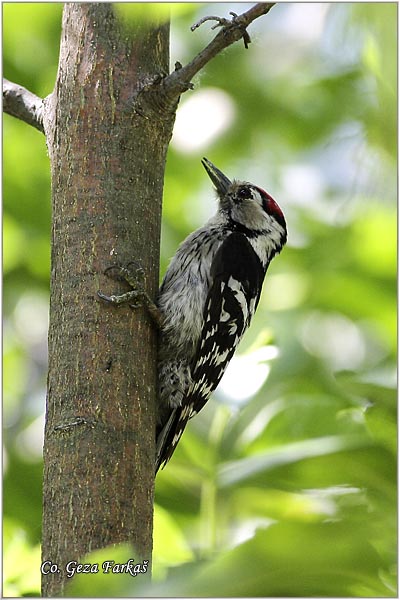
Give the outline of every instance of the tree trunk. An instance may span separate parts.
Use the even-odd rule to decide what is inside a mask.
[[[60,572],[43,576],[43,596],[63,595],[66,580],[65,564],[72,560],[81,561],[87,552],[113,544],[130,541],[135,549],[134,560],[151,559],[153,506],[156,375],[156,331],[144,309],[117,308],[100,302],[96,293],[100,288],[106,293],[127,291],[126,285],[106,278],[102,273],[111,265],[125,265],[133,260],[140,263],[146,273],[146,290],[154,298],[158,287],[160,220],[166,152],[172,131],[174,110],[155,110],[150,103],[151,94],[141,94],[153,81],[169,71],[169,24],[129,23],[108,3],[65,4],[58,75],[54,91],[45,101],[43,120],[51,163],[53,224],[47,410],[44,451],[43,560],[58,565]]]
[[[230,20],[212,16],[200,19],[191,30],[210,20],[222,27],[213,40],[184,67],[178,61],[169,75],[169,23],[150,23],[134,19],[138,6],[131,3],[71,3],[65,4],[58,74],[54,91],[44,101],[18,84],[3,79],[3,110],[46,133],[52,176],[52,242],[48,384],[44,455],[43,526],[42,556],[46,564],[42,590],[44,596],[63,595],[67,578],[66,563],[81,561],[88,552],[121,542],[131,542],[136,561],[151,560],[155,449],[156,348],[157,334],[145,310],[114,309],[100,301],[96,292],[100,289],[109,294],[127,291],[104,277],[105,269],[137,262],[145,271],[147,293],[154,297],[158,287],[159,244],[162,194],[166,155],[180,94],[193,87],[191,80],[217,53],[242,38],[247,48],[251,40],[246,28],[258,17],[269,12],[274,3],[258,3]]]

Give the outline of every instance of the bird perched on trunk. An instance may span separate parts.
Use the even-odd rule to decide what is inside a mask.
[[[147,295],[143,286],[144,271],[140,268],[108,267],[106,274],[114,273],[129,283],[133,290],[124,294],[108,296],[99,291],[99,298],[116,305],[128,303],[134,309],[144,303],[159,329],[158,378],[158,417],[156,435],[156,471],[170,459],[189,419],[201,410],[218,384],[257,308],[266,271],[273,257],[280,252],[287,239],[286,223],[282,211],[273,198],[260,187],[244,181],[230,180],[207,159],[203,158],[202,163],[217,191],[219,204],[217,212],[204,226],[188,236],[178,249],[169,266],[160,288],[156,304]]]
[[[286,222],[281,209],[271,196],[258,186],[242,181],[230,180],[207,159],[203,158],[202,163],[217,191],[219,204],[217,212],[205,225],[188,236],[178,249],[169,266],[160,288],[157,303],[162,319],[159,348],[159,409],[157,431],[156,471],[170,459],[189,419],[201,410],[218,384],[257,308],[266,271],[273,257],[280,252],[287,239]]]

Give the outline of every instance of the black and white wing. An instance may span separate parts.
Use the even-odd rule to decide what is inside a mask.
[[[157,447],[157,468],[170,459],[189,419],[201,410],[207,401],[212,391],[216,388],[253,316],[259,300],[265,271],[260,260],[245,235],[241,233],[234,232],[227,237],[218,250],[211,266],[211,283],[204,309],[204,326],[191,367],[192,377],[192,384],[187,395],[180,406],[174,409],[158,440]]]

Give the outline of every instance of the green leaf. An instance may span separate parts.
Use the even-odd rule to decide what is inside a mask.
[[[131,597],[136,595],[136,591],[141,584],[140,578],[150,578],[150,561],[135,561],[135,552],[130,544],[121,544],[119,545],[111,545],[105,548],[93,552],[87,555],[80,561],[72,561],[66,568],[70,576],[66,591],[66,596],[75,597]]]
[[[196,567],[184,567],[174,572],[174,580],[163,587],[165,595],[190,595],[195,589],[198,596],[283,597],[338,597],[377,596],[394,597],[395,593],[387,587],[380,577],[382,562],[378,554],[364,536],[361,529],[350,529],[346,523],[325,522],[316,524],[278,523],[257,532],[254,538],[229,551],[223,552],[212,560]],[[151,591],[156,594],[162,589],[157,587]]]

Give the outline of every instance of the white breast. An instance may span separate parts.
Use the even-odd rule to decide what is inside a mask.
[[[188,237],[179,248],[168,269],[161,287],[158,304],[165,317],[165,323],[163,330],[165,336],[173,336],[174,346],[183,352],[187,351],[187,345],[189,341],[193,344],[197,343],[203,328],[203,311],[209,288],[211,264],[225,234],[210,237],[209,231],[204,228],[195,232]]]

